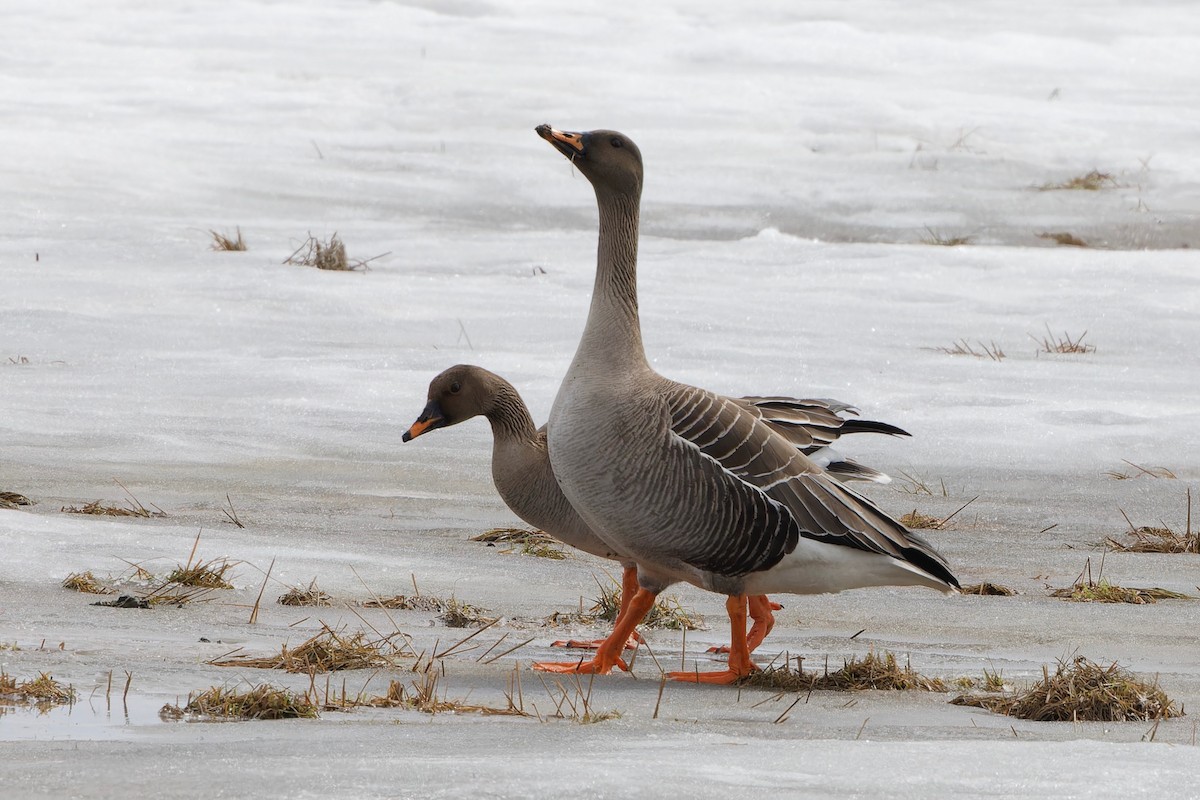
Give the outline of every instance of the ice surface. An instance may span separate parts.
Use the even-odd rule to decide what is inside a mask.
[[[762,653],[837,659],[875,647],[909,655],[919,671],[949,677],[997,669],[1018,683],[1074,652],[1153,675],[1189,710],[1200,707],[1200,610],[1183,601],[1124,607],[1069,604],[1044,596],[1101,560],[1100,541],[1133,523],[1185,527],[1185,489],[1200,477],[1200,265],[1188,246],[1197,244],[1200,18],[1189,3],[759,3],[752,10],[703,0],[635,5],[455,2],[9,3],[0,14],[4,231],[0,233],[0,488],[36,499],[33,508],[0,511],[0,645],[3,670],[25,678],[45,670],[77,686],[85,700],[41,720],[22,710],[0,716],[0,785],[15,796],[372,797],[743,794],[747,789],[812,797],[1178,797],[1200,781],[1192,717],[1150,725],[1025,723],[946,704],[947,695],[816,695],[773,726],[787,702],[760,691],[669,686],[656,721],[657,668],[641,655],[636,674],[595,680],[592,702],[623,717],[596,725],[392,712],[328,713],[319,723],[163,724],[145,711],[221,682],[269,680],[305,689],[308,678],[206,665],[235,646],[262,653],[308,638],[321,624],[392,626],[381,612],[290,609],[272,603],[283,588],[313,579],[341,601],[420,589],[488,607],[505,618],[481,639],[535,642],[488,666],[473,651],[446,659],[448,693],[498,703],[515,667],[544,713],[551,699],[526,668],[561,633],[536,622],[594,595],[598,560],[545,561],[465,541],[483,528],[516,523],[489,486],[487,426],[479,421],[401,445],[433,375],[455,362],[475,362],[510,377],[543,420],[584,323],[594,264],[595,208],[588,183],[532,133],[534,124],[622,129],[639,143],[647,164],[640,295],[646,347],[660,372],[724,392],[838,397],[915,434],[910,441],[861,436],[840,449],[898,479],[867,491],[889,511],[947,515],[976,496],[950,529],[929,534],[966,583],[989,579],[1022,591],[1018,598],[948,598],[909,589],[790,599]],[[120,574],[129,560],[159,571],[185,559],[199,530],[201,556],[238,558],[234,591],[214,602],[148,612],[99,608],[57,585],[71,571]],[[1108,554],[1103,574],[1121,584],[1197,592],[1198,557]],[[328,273],[281,263],[305,238],[338,232],[355,259],[383,254],[366,273]],[[60,507],[125,497],[115,480],[169,516],[141,521],[66,515]],[[686,587],[677,593],[712,625],[687,637],[688,658],[724,638],[720,599]],[[460,637],[417,611],[392,615],[422,650]],[[1036,354],[1047,327],[1096,345],[1090,355]],[[109,671],[133,673],[130,719],[103,700]],[[1112,176],[1101,191],[1037,191],[1096,169]],[[249,251],[211,253],[207,230],[242,229]],[[1127,461],[1171,470],[1177,479],[1111,478]],[[1004,349],[1002,362],[941,353],[957,342]],[[650,633],[658,658],[680,659],[679,634]],[[276,562],[257,626],[245,624],[270,561]],[[1069,232],[1103,249],[1053,247],[1047,232]],[[346,681],[380,690],[393,675],[354,673]],[[967,235],[973,246],[943,249],[921,241]],[[227,494],[247,528],[223,522]]]

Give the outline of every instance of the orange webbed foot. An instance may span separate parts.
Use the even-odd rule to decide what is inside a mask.
[[[540,671],[563,674],[608,674],[615,665],[626,672],[630,669],[623,659],[618,658],[613,663],[606,663],[606,660],[594,659],[587,661],[582,660],[574,662],[538,662],[533,664],[534,669]]]
[[[713,672],[679,671],[667,673],[667,677],[674,681],[722,685],[730,685],[737,682],[744,675],[732,669]]]
[[[591,640],[575,640],[559,640],[551,643],[550,647],[557,647],[579,649],[589,649],[593,650],[598,649],[604,644],[605,639]],[[635,634],[629,637],[624,646],[624,650],[633,650],[637,648],[640,638]]]

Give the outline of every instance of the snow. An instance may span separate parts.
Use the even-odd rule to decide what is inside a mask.
[[[18,797],[105,797],[153,789],[167,796],[529,796],[564,791],[661,797],[758,789],[811,797],[1178,796],[1200,776],[1191,717],[1150,724],[1032,724],[946,704],[947,695],[816,695],[774,726],[787,702],[755,690],[668,686],[657,720],[658,669],[643,655],[629,676],[596,678],[592,701],[623,716],[598,724],[390,712],[326,713],[318,723],[161,724],[153,710],[211,685],[243,679],[307,687],[308,678],[206,665],[235,646],[265,653],[329,624],[391,626],[379,611],[290,609],[270,602],[284,587],[312,580],[341,600],[422,590],[493,608],[505,620],[479,638],[535,642],[487,666],[472,652],[445,659],[448,692],[498,703],[515,668],[541,707],[551,700],[527,668],[561,632],[531,623],[589,598],[605,565],[584,555],[558,563],[484,548],[466,537],[515,520],[489,486],[489,430],[478,421],[400,445],[434,375],[454,362],[478,363],[510,378],[543,420],[584,323],[594,264],[595,207],[588,183],[532,132],[535,125],[620,129],[638,141],[647,165],[639,291],[647,350],[662,373],[724,392],[836,397],[915,434],[910,441],[861,436],[838,449],[897,478],[867,492],[890,512],[947,515],[976,496],[950,529],[929,534],[965,583],[991,579],[1022,591],[1016,598],[957,597],[889,589],[790,599],[758,658],[800,653],[811,663],[884,648],[909,656],[918,671],[950,677],[998,669],[1018,684],[1075,652],[1154,676],[1187,710],[1200,706],[1196,603],[1096,607],[1046,597],[1102,558],[1101,540],[1134,524],[1185,527],[1185,490],[1200,478],[1200,275],[1197,245],[1200,19],[1188,3],[761,3],[752,11],[706,0],[623,7],[461,2],[39,2],[11,0],[2,12],[0,194],[8,223],[0,236],[0,489],[28,494],[38,505],[0,512],[0,645],[0,667],[21,678],[49,670],[87,697],[69,713],[0,715],[0,785]],[[119,575],[131,560],[161,570],[185,559],[199,530],[201,556],[238,559],[233,590],[215,602],[144,612],[100,608],[57,585],[72,570]],[[1103,575],[1122,584],[1197,592],[1197,556],[1107,554]],[[337,233],[370,271],[335,274],[281,263],[308,236]],[[126,497],[115,481],[168,515],[150,520],[72,516],[59,508]],[[721,599],[686,587],[676,593],[712,625],[687,637],[688,659],[724,639]],[[420,650],[460,638],[417,611],[393,615]],[[108,672],[132,671],[129,721],[103,701]],[[1087,356],[1036,353],[1047,328],[1096,345]],[[1038,191],[1095,169],[1113,178],[1101,191]],[[208,230],[244,232],[247,253],[210,252]],[[1003,361],[945,354],[957,341],[1003,349]],[[679,634],[650,632],[657,658],[680,659]],[[1046,232],[1070,232],[1101,248],[1053,247]],[[1115,480],[1128,461],[1176,475]],[[276,560],[257,625],[246,624],[271,560]],[[933,237],[971,236],[966,248],[923,245]],[[246,529],[224,523],[227,494]]]

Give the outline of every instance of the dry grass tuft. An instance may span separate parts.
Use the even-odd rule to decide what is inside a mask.
[[[282,263],[314,267],[322,270],[339,271],[347,271],[366,270],[368,263],[389,254],[385,253],[363,260],[350,260],[347,255],[345,246],[335,231],[327,243],[309,234],[308,238]]]
[[[920,240],[923,244],[939,246],[960,246],[970,244],[972,236],[944,236],[926,225],[925,230],[928,235]]]
[[[1106,541],[1110,549],[1122,552],[1187,553],[1200,554],[1200,531],[1192,531],[1192,502],[1190,486],[1186,491],[1186,506],[1185,531],[1181,534],[1174,531],[1163,523],[1162,527],[1143,526],[1135,527],[1126,515],[1121,511],[1127,522],[1134,540],[1130,543],[1121,543],[1109,537]]]
[[[916,495],[925,495],[934,496],[934,491],[925,479],[916,474],[901,470],[899,473],[903,483],[896,488],[907,494]],[[943,497],[948,497],[949,493],[943,478],[939,482],[939,494]]]
[[[1093,169],[1093,170],[1083,175],[1076,176],[1058,183],[1049,182],[1038,187],[1039,191],[1079,190],[1086,191],[1097,191],[1103,188],[1117,186],[1116,182],[1110,174]]]
[[[1050,596],[1078,602],[1117,603],[1140,604],[1155,603],[1160,599],[1195,599],[1187,595],[1159,588],[1132,588],[1122,587],[1103,579],[1103,560],[1098,574],[1094,580],[1091,575],[1090,558],[1085,561],[1084,568],[1071,587],[1054,590]]]
[[[1096,347],[1083,341],[1087,331],[1083,332],[1080,336],[1074,339],[1065,331],[1061,339],[1052,334],[1047,323],[1046,327],[1047,335],[1040,340],[1031,334],[1028,335],[1039,345],[1038,353],[1057,354],[1087,354],[1096,352]]]
[[[447,610],[448,602],[433,596],[419,594],[412,596],[398,595],[388,598],[374,599],[361,603],[362,607],[435,612],[441,612]]]
[[[332,605],[332,598],[326,593],[318,588],[315,577],[307,588],[293,587],[277,599],[278,604],[288,606],[328,607]]]
[[[953,342],[951,347],[924,348],[937,352],[953,355],[966,355],[978,358],[986,358],[998,362],[1002,361],[1006,356],[1002,349],[993,341],[989,345],[977,340],[978,351],[964,339]]]
[[[477,535],[470,537],[470,541],[481,542],[491,544],[501,543],[519,545],[547,543],[555,543],[555,539],[542,531],[519,528],[494,528]]]
[[[1041,232],[1036,234],[1038,238],[1051,240],[1062,246],[1069,246],[1083,248],[1087,248],[1092,247],[1086,241],[1075,235],[1068,232]]]
[[[494,623],[499,618],[486,616],[486,610],[470,604],[461,603],[452,597],[445,605],[445,609],[438,618],[447,626],[453,628],[482,627]]]
[[[1161,599],[1195,599],[1188,595],[1156,587],[1148,588],[1123,587],[1110,583],[1103,578],[1094,582],[1090,580],[1084,583],[1077,583],[1070,587],[1054,590],[1050,596],[1078,602],[1117,603],[1136,604],[1152,604]]]
[[[517,528],[495,528],[469,538],[471,541],[482,542],[489,545],[502,544],[509,544],[514,547],[503,552],[513,552],[513,548],[520,547],[520,554],[557,560],[567,559],[567,553],[559,548],[557,540],[542,531]]]
[[[1184,712],[1155,683],[1148,684],[1122,669],[1116,663],[1103,667],[1083,657],[1077,657],[1069,663],[1060,660],[1053,675],[1044,666],[1042,680],[1027,690],[1013,695],[995,696],[966,695],[951,700],[953,704],[984,708],[1002,714],[1035,721],[1147,721],[1181,716]]]
[[[232,239],[226,235],[210,229],[209,232],[213,240],[210,246],[211,249],[217,251],[246,251],[247,247],[239,227],[236,230],[236,238]]]
[[[752,674],[742,680],[741,685],[788,691],[807,691],[820,690],[837,691],[892,690],[908,691],[913,690],[939,692],[947,691],[947,685],[940,679],[923,676],[913,670],[910,662],[900,667],[893,652],[885,652],[882,657],[872,651],[862,658],[853,656],[845,660],[841,669],[830,672],[827,658],[823,673],[807,672],[800,666],[794,669],[789,665],[768,668]]]
[[[21,506],[28,506],[33,504],[30,499],[18,493],[12,492],[4,491],[0,493],[0,509],[16,509]]]
[[[989,692],[1002,692],[1008,687],[1000,671],[992,671],[985,668],[981,679],[977,679],[967,676],[958,677],[952,682],[956,687],[963,690],[977,688]]]
[[[30,704],[43,711],[53,706],[73,703],[77,697],[73,686],[61,684],[47,673],[42,673],[36,678],[19,683],[13,676],[0,672],[0,701],[12,704],[17,703]]]
[[[1014,596],[1018,594],[1016,591],[1010,588],[988,582],[984,582],[979,584],[960,586],[960,593],[964,595],[999,596]]]
[[[161,718],[178,720],[187,717],[209,720],[270,720],[300,718],[318,718],[318,710],[307,694],[299,695],[288,690],[263,684],[251,686],[243,691],[221,686],[214,686],[195,695],[189,695],[187,703],[182,706],[167,704],[160,711]]]
[[[81,507],[69,506],[62,506],[60,512],[105,516],[148,518],[168,516],[159,508],[154,505],[154,511],[147,509],[119,480],[115,481],[127,495],[125,506],[105,505],[100,501],[94,501]]]
[[[116,589],[96,579],[91,571],[70,573],[63,581],[61,585],[63,588],[83,593],[102,595],[116,594]]]
[[[223,667],[248,667],[268,669],[283,669],[289,672],[307,674],[354,669],[393,668],[399,665],[398,659],[412,657],[413,653],[405,640],[399,643],[393,640],[404,635],[398,632],[372,640],[362,631],[347,635],[324,624],[320,632],[291,650],[284,644],[278,656],[257,657],[230,654],[206,663]]]
[[[939,518],[921,513],[914,509],[913,511],[900,517],[898,521],[905,526],[912,529],[936,529],[940,527],[943,521]]]
[[[484,715],[531,716],[517,705],[510,693],[507,706],[503,708],[468,703],[464,700],[449,699],[445,690],[439,697],[438,686],[442,672],[431,663],[420,671],[420,676],[407,684],[392,679],[385,694],[369,700],[366,704],[376,707],[391,708],[405,708],[430,714],[447,713],[475,713]]]
[[[1143,526],[1132,530],[1130,534],[1134,537],[1134,541],[1123,543],[1108,537],[1107,543],[1112,550],[1120,552],[1189,553],[1200,553],[1200,533],[1179,534],[1168,528]]]
[[[199,561],[176,567],[167,577],[166,582],[180,586],[213,589],[233,589],[232,584],[227,581],[224,576],[236,564],[224,558],[217,558],[207,562]]]
[[[160,510],[152,512],[141,506],[123,506],[106,505],[101,501],[97,500],[82,506],[64,506],[59,510],[64,513],[69,513],[100,516],[148,518],[153,517],[163,517],[167,515]]]
[[[214,590],[235,588],[226,579],[227,572],[241,562],[232,562],[223,557],[212,559],[206,562],[196,557],[200,539],[203,532],[199,532],[194,541],[192,549],[185,564],[177,565],[164,580],[152,586],[141,595],[142,599],[154,605],[174,605],[181,606],[205,597]],[[139,572],[145,572],[138,567]]]
[[[543,543],[527,543],[521,547],[521,554],[542,558],[547,558],[553,560],[565,560],[568,556],[566,552],[559,548],[551,544]]]
[[[641,624],[645,627],[650,628],[681,630],[697,630],[703,628],[703,618],[695,612],[684,608],[675,596],[660,595]],[[605,585],[597,579],[599,594],[589,612],[593,619],[614,622],[620,609],[622,591],[620,584],[610,577],[609,585]]]
[[[1104,474],[1115,480],[1122,480],[1135,479],[1144,476],[1159,479],[1177,479],[1176,473],[1165,467],[1144,467],[1128,460],[1121,460],[1135,471],[1130,472],[1126,470],[1109,470]]]

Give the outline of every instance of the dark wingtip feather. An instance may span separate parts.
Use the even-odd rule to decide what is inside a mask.
[[[910,433],[898,427],[886,423],[870,420],[848,419],[844,423],[841,429],[841,434],[870,432],[896,436],[912,437]]]

